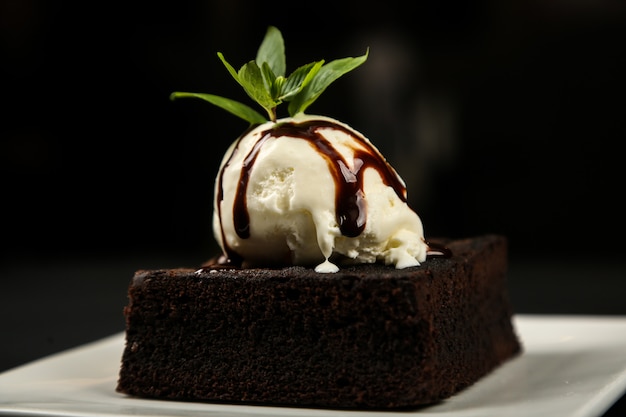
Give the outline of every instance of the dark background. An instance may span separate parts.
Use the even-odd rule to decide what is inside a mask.
[[[370,47],[367,63],[335,82],[306,112],[334,116],[361,131],[377,145],[408,183],[410,203],[423,219],[426,235],[460,237],[486,233],[506,234],[510,242],[512,297],[519,313],[626,315],[624,254],[623,141],[626,136],[626,2],[603,0],[430,1],[409,6],[392,0],[364,7],[363,1],[273,3],[235,0],[152,3],[0,0],[0,84],[3,104],[0,119],[0,162],[2,193],[2,252],[0,256],[0,335],[11,343],[3,343],[0,370],[122,330],[126,286],[135,269],[197,265],[217,251],[211,231],[213,183],[219,161],[228,145],[247,127],[245,122],[209,104],[191,99],[172,102],[168,97],[172,91],[205,92],[251,103],[215,55],[220,50],[236,68],[253,58],[269,24],[279,27],[285,37],[288,72],[307,62],[361,55]]]
[[[334,8],[300,3],[270,6],[261,2],[168,2],[147,7],[130,2],[4,1],[1,12],[2,90],[1,163],[5,220],[3,236],[12,253],[91,253],[165,250],[192,251],[214,244],[210,228],[212,188],[218,163],[227,146],[245,129],[247,123],[209,104],[194,100],[169,101],[171,91],[208,92],[252,103],[215,56],[220,50],[236,68],[253,58],[269,23],[283,30],[287,51],[288,71],[314,60],[361,55],[370,47],[369,62],[336,82],[308,111],[340,118],[370,137],[407,181],[412,205],[422,217],[427,235],[465,236],[487,231],[509,235],[514,253],[576,256],[579,260],[594,255],[619,255],[623,252],[622,143],[626,133],[626,3],[595,1],[424,2],[409,10],[391,2],[364,8],[361,2],[336,2]]]

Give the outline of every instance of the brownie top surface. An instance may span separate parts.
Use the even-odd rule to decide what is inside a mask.
[[[337,273],[317,273],[312,268],[301,266],[291,266],[280,268],[200,268],[188,268],[141,270],[136,271],[131,285],[141,285],[146,279],[163,278],[178,278],[190,276],[220,278],[228,277],[233,278],[239,278],[306,279],[330,279],[334,280],[351,278],[366,279],[374,277],[379,279],[402,278],[415,278],[449,270],[451,266],[468,262],[474,257],[478,256],[486,249],[506,244],[506,238],[499,235],[486,235],[478,237],[461,239],[437,238],[429,241],[448,247],[453,255],[448,258],[439,257],[429,258],[419,266],[400,269],[378,263],[351,265],[343,265]]]

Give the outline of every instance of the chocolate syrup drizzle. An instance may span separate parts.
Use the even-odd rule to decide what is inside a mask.
[[[306,140],[326,161],[335,184],[335,194],[336,218],[342,235],[349,237],[359,236],[365,228],[367,220],[367,208],[364,200],[363,179],[366,168],[373,168],[378,172],[384,184],[392,187],[401,201],[406,202],[406,189],[394,170],[376,148],[358,133],[339,124],[324,120],[312,120],[299,123],[292,122],[277,124],[262,132],[259,138],[243,161],[233,207],[234,228],[240,238],[245,239],[250,237],[250,217],[248,211],[246,194],[250,177],[256,160],[264,144],[271,138],[279,139],[284,136],[288,136]],[[220,263],[232,266],[241,265],[243,258],[227,245],[222,220],[221,203],[223,199],[223,173],[229,167],[243,137],[259,125],[254,125],[238,138],[233,151],[218,175],[217,203],[221,234],[225,255],[220,258]],[[362,146],[354,148],[353,167],[351,168],[344,158],[319,131],[324,129],[333,129],[342,131],[355,139]],[[445,250],[437,248],[436,253],[446,254]]]

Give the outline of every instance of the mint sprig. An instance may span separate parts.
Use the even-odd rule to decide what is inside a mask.
[[[277,107],[284,102],[289,102],[288,113],[292,117],[305,111],[326,89],[329,85],[343,75],[355,69],[367,60],[369,48],[363,56],[338,59],[327,63],[323,60],[313,62],[299,67],[286,77],[286,60],[284,42],[281,32],[275,26],[270,26],[257,52],[256,59],[245,63],[238,71],[228,63],[220,51],[217,55],[233,78],[241,85],[248,96],[264,109],[268,116],[267,118],[243,103],[212,94],[181,92],[174,92],[169,96],[173,100],[178,98],[191,97],[202,99],[227,111],[253,124],[263,123],[268,120],[277,121]]]

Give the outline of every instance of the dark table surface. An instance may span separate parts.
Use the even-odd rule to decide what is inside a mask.
[[[0,345],[0,372],[48,355],[120,332],[124,330],[123,308],[127,301],[127,286],[135,270],[198,265],[199,254],[188,254],[180,256],[152,254],[148,255],[52,257],[25,258],[15,257],[0,264],[0,321],[2,341]],[[523,314],[610,315],[626,316],[626,263],[615,259],[584,260],[528,258],[510,259],[509,280],[511,295],[516,311]],[[606,416],[626,416],[626,398],[621,398],[607,411]]]

